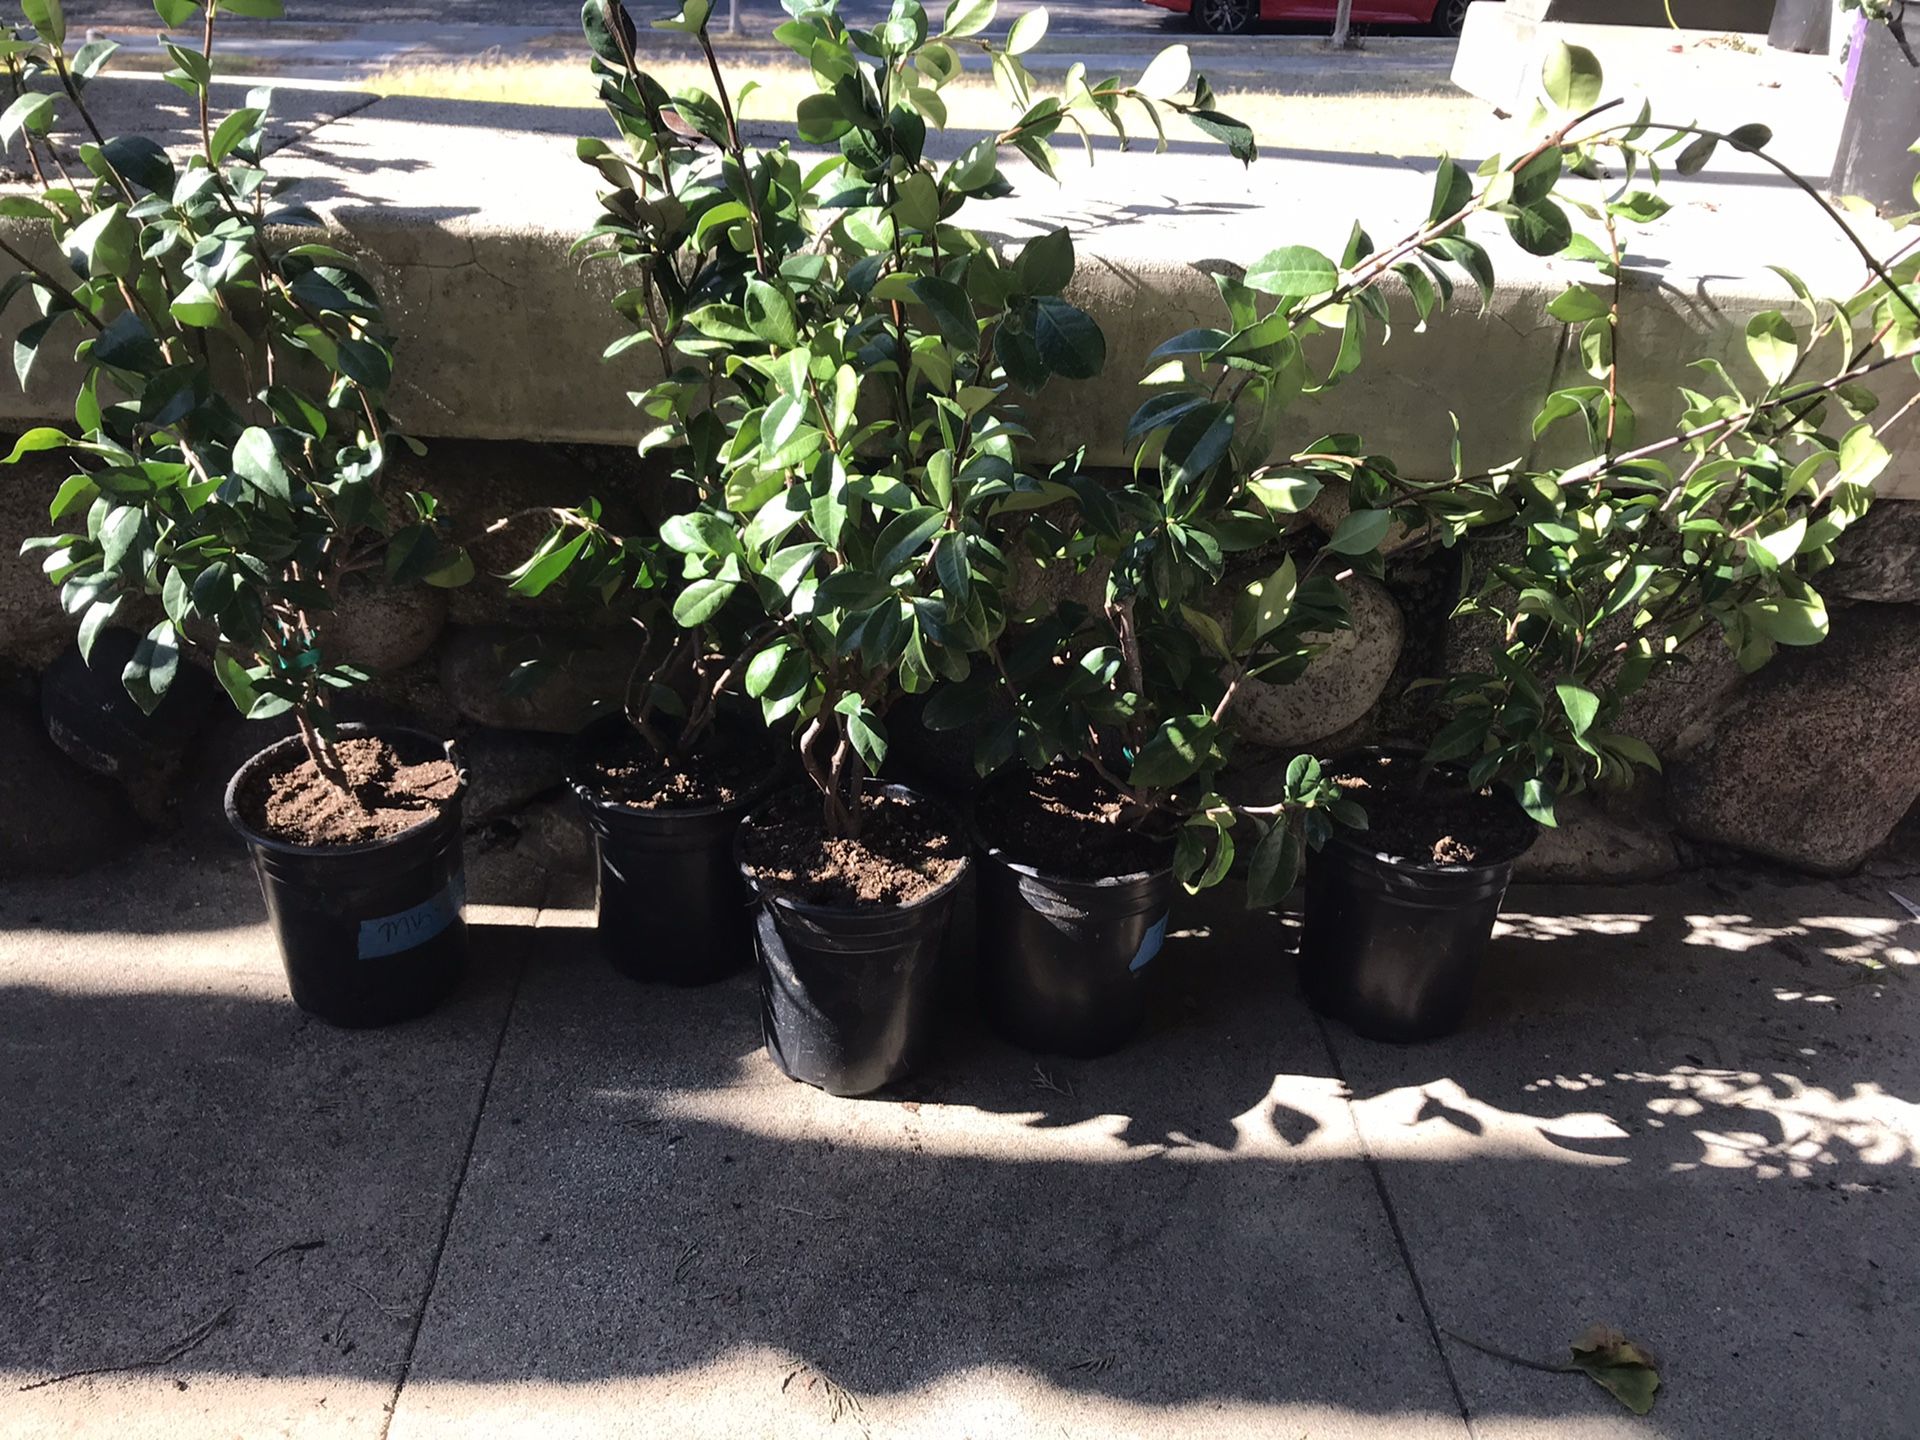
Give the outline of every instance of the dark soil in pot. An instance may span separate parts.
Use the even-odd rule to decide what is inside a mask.
[[[983,856],[978,885],[978,951],[983,1004],[996,1029],[1017,1043],[1043,1052],[1085,1057],[1109,1053],[1135,1034],[1145,1014],[1146,969],[1164,943],[1173,891],[1172,842],[1126,825],[1118,799],[1097,779],[1069,771],[1035,776],[1017,773],[987,788],[976,811],[975,832]]]
[[[781,795],[748,817],[738,833],[739,868],[761,899],[755,930],[767,1049],[788,1076],[841,1095],[866,1094],[910,1073],[930,1044],[943,999],[940,953],[953,897],[969,866],[955,817],[944,808],[898,785],[871,789],[864,799],[859,839],[828,835],[818,796],[810,791]]]
[[[335,748],[349,780],[344,793],[319,776],[297,736],[268,746],[237,771],[227,789],[227,817],[249,848],[296,1005],[322,1019],[348,1028],[384,1025],[426,1014],[451,992],[463,971],[466,950],[461,802],[467,779],[452,746],[420,731],[342,725]]]
[[[1300,953],[1302,985],[1312,1006],[1370,1038],[1406,1042],[1436,1038],[1456,1030],[1465,1016],[1515,860],[1532,844],[1538,829],[1514,801],[1499,793],[1468,790],[1457,767],[1441,767],[1423,778],[1417,753],[1374,750],[1343,757],[1330,768],[1337,780],[1367,811],[1369,826],[1363,831],[1340,829],[1307,863],[1306,910]]]
[[[356,845],[391,838],[433,818],[461,790],[461,776],[444,752],[424,753],[416,746],[406,746],[407,753],[382,736],[369,734],[340,739],[333,747],[346,781],[345,789],[323,775],[301,747],[291,745],[275,764],[244,767],[245,778],[235,797],[242,820],[263,835],[301,847]]]
[[[740,817],[778,780],[779,756],[761,739],[757,743],[720,731],[686,757],[661,757],[621,720],[617,729],[598,738],[579,766],[573,783],[596,841],[598,884],[598,936],[603,953],[616,969],[638,981],[693,985],[715,982],[743,968],[748,956],[749,896],[732,855]]]

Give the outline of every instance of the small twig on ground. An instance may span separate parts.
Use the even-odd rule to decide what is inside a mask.
[[[672,1274],[672,1283],[677,1284],[682,1283],[699,1249],[697,1244],[690,1242],[684,1245],[675,1263]]]
[[[1058,1080],[1036,1060],[1033,1069],[1032,1083],[1037,1087],[1070,1098],[1076,1098],[1074,1089],[1070,1080],[1063,1082]]]
[[[392,1318],[401,1319],[410,1318],[413,1312],[410,1306],[397,1302],[385,1302],[366,1286],[358,1281],[349,1280],[349,1284],[363,1295],[376,1310]]]
[[[791,1369],[782,1383],[781,1389],[784,1394],[796,1378],[807,1374],[806,1388],[820,1390],[827,1402],[829,1423],[836,1423],[843,1418],[851,1419],[864,1435],[869,1433],[859,1398],[852,1392],[825,1374],[808,1365],[802,1364]]]
[[[1478,1341],[1442,1327],[1442,1333],[1449,1338],[1492,1357],[1527,1368],[1547,1373],[1562,1374],[1580,1374],[1585,1373],[1579,1365],[1543,1362],[1511,1353]]]
[[[845,1217],[838,1215],[822,1215],[791,1205],[780,1204],[772,1207],[778,1211],[803,1217],[808,1219],[830,1223],[839,1221]]]
[[[268,1252],[255,1261],[251,1269],[258,1270],[273,1260],[288,1254],[308,1252],[324,1247],[326,1243],[323,1237],[309,1240],[288,1243]]]
[[[1090,1357],[1074,1363],[1068,1367],[1070,1372],[1079,1372],[1097,1375],[1106,1373],[1115,1364],[1116,1356],[1109,1354]]]
[[[75,1379],[165,1366],[195,1350],[215,1331],[231,1320],[239,1302],[230,1302],[219,1311],[156,1354],[122,1364],[91,1367],[65,1372],[20,1386],[19,1392],[31,1391]]]

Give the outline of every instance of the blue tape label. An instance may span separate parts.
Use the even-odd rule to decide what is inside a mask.
[[[1137,952],[1130,965],[1130,971],[1136,971],[1142,968],[1155,958],[1162,948],[1165,942],[1169,916],[1163,915],[1146,933]]]
[[[465,901],[463,876],[456,875],[440,892],[422,904],[395,915],[361,921],[357,949],[359,959],[370,959],[391,956],[418,947],[442,933],[461,915]]]

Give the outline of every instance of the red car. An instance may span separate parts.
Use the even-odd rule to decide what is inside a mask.
[[[1336,12],[1336,0],[1146,0],[1175,13],[1189,15],[1196,29],[1218,34],[1244,34],[1260,21],[1332,22]],[[1354,23],[1427,27],[1440,34],[1459,35],[1470,0],[1354,0],[1351,19]]]

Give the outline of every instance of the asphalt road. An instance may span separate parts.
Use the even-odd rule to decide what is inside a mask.
[[[394,0],[287,0],[287,22],[306,25],[354,26],[391,24],[529,28],[571,30],[577,28],[580,5],[575,0]],[[1142,35],[1187,31],[1185,20],[1140,0],[1050,0],[1050,30],[1058,35],[1095,36],[1126,32]],[[152,25],[156,19],[148,0],[69,0],[70,24]],[[779,23],[785,14],[774,0],[738,0],[742,25],[762,34]],[[852,23],[870,25],[886,14],[891,0],[844,0],[841,13]],[[642,21],[675,13],[675,0],[635,0],[630,9]],[[1002,0],[1000,15],[1005,20],[1032,6],[1032,0]],[[1274,33],[1316,33],[1323,25],[1272,26]],[[230,21],[227,25],[252,32],[267,22]],[[943,7],[943,0],[932,0],[928,10],[936,16]]]

